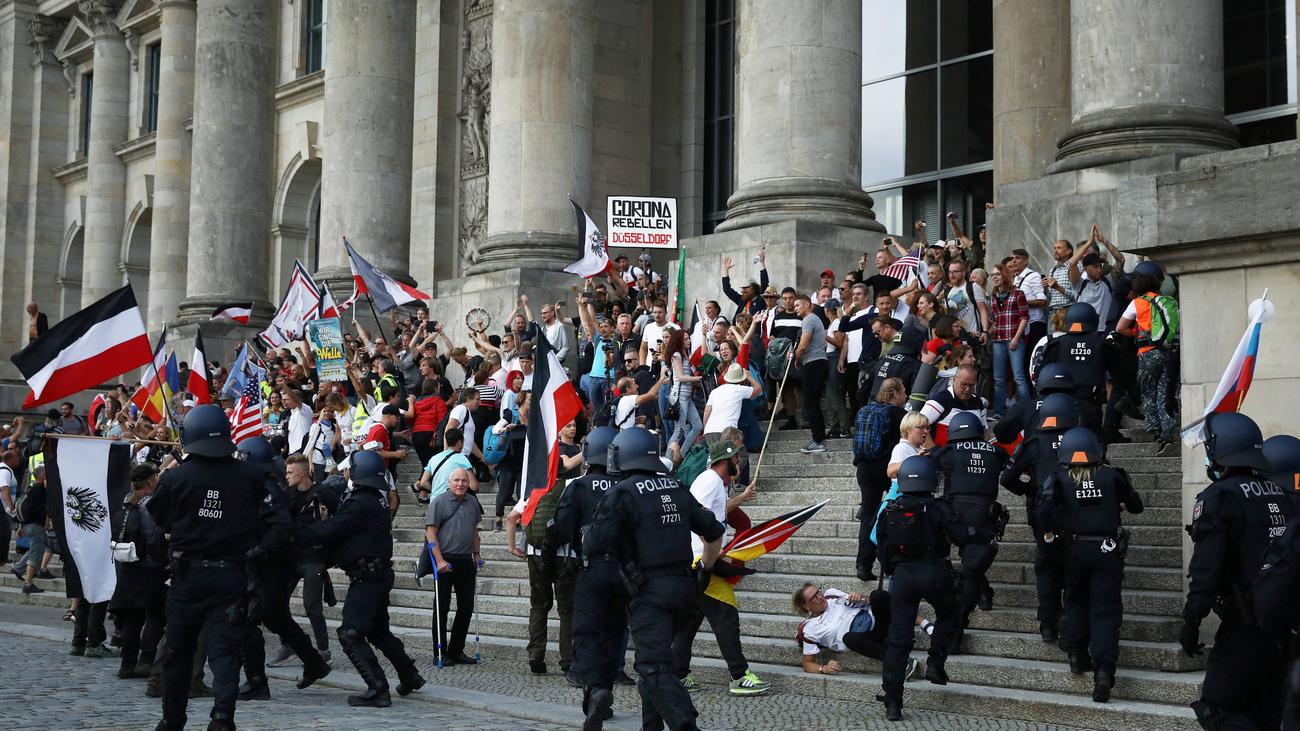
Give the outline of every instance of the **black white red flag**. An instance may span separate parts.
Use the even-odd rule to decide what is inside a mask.
[[[99,439],[49,438],[44,443],[44,464],[46,468],[47,512],[64,548],[63,558],[69,596],[78,596],[90,603],[104,602],[112,598],[116,585],[116,574],[110,544],[113,539],[113,526],[130,488],[131,447],[129,443]]]
[[[560,459],[559,444],[559,431],[573,420],[582,409],[581,400],[544,333],[534,324],[535,331],[534,346],[535,367],[533,378],[520,484],[522,493],[526,500],[522,521],[526,525],[531,522],[539,501],[552,489],[555,483]]]
[[[253,302],[249,301],[245,302],[231,303],[219,305],[214,311],[210,319],[212,320],[225,319],[231,320],[242,324],[248,324],[252,313]]]
[[[202,340],[201,332],[196,331],[195,336],[194,352],[192,358],[188,381],[185,387],[193,396],[196,405],[212,404],[211,389],[211,379],[209,375],[205,350]]]
[[[26,409],[67,398],[83,390],[92,388],[149,363],[153,356],[143,320],[132,289],[129,284],[51,327],[46,333],[10,358],[31,389],[22,406]]]

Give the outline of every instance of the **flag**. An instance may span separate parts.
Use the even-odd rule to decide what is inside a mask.
[[[155,423],[160,424],[164,421],[168,402],[171,396],[170,387],[167,381],[167,364],[165,352],[166,340],[166,330],[161,335],[152,360],[142,375],[140,388],[133,394],[130,400],[143,414]]]
[[[685,305],[686,301],[685,288],[685,252],[684,247],[680,250],[676,281],[673,287],[675,291],[671,298],[673,304],[670,313],[670,321],[679,325],[685,318]]]
[[[1264,297],[1253,302],[1250,307],[1251,319],[1228,364],[1213,397],[1208,401],[1203,416],[1182,430],[1182,438],[1185,445],[1192,447],[1205,441],[1204,424],[1206,418],[1213,413],[1233,413],[1239,411],[1251,385],[1258,355],[1262,325],[1272,319],[1275,309],[1267,300],[1267,290]]]
[[[212,313],[211,320],[228,319],[243,324],[248,324],[252,313],[253,304],[252,301],[219,305]]]
[[[241,348],[230,368],[220,398],[238,399],[249,381],[256,383],[265,380],[266,370],[256,360],[256,356],[250,354],[249,347],[246,342]]]
[[[359,255],[345,237],[344,242],[354,280],[354,296],[348,301],[352,301],[362,294],[367,294],[378,312],[386,313],[398,306],[419,300],[429,300],[430,296],[409,285],[399,282],[373,266]]]
[[[88,408],[87,424],[89,432],[92,436],[98,436],[96,426],[97,419],[100,411],[106,406],[107,402],[105,395],[101,393],[95,396]]]
[[[611,266],[606,238],[584,210],[570,198],[570,202],[574,209],[577,225],[577,240],[582,256],[579,260],[565,267],[564,271],[585,278],[590,278],[610,271]]]
[[[85,602],[96,603],[111,600],[116,586],[116,572],[111,552],[113,513],[120,509],[130,488],[129,475],[131,456],[129,443],[104,440],[67,438],[45,440],[44,452],[47,490],[47,511],[64,547],[64,569],[70,595],[79,593]]]
[[[129,284],[51,327],[46,333],[10,358],[30,387],[22,408],[27,409],[69,397],[83,390],[94,387],[148,363],[151,355],[148,337],[141,314],[132,290]]]
[[[708,373],[714,370],[719,360],[711,351],[708,334],[700,328],[705,321],[698,301],[696,301],[690,326],[690,351],[689,361],[698,372]]]
[[[182,390],[183,385],[180,380],[180,373],[177,359],[174,352],[169,353],[166,363],[165,374],[165,380],[169,393],[174,395]]]
[[[775,550],[830,501],[824,500],[814,505],[784,514],[738,532],[722,550],[720,555],[736,563],[748,562]],[[721,577],[715,574],[711,578],[705,594],[736,607],[734,586],[741,580],[742,576]]]
[[[300,261],[295,260],[294,268],[288,288],[275,315],[266,328],[259,334],[259,338],[270,347],[283,347],[292,341],[301,338],[305,327],[305,323],[318,317],[321,303],[321,294],[320,289]]]
[[[196,405],[212,404],[211,389],[211,379],[208,372],[206,356],[202,340],[201,332],[196,331],[195,336],[194,350],[188,380],[186,387],[193,395]]]
[[[246,439],[262,435],[264,430],[260,401],[260,381],[250,379],[244,388],[240,398],[234,407],[230,416],[232,440],[236,445]]]
[[[559,462],[559,431],[573,420],[582,409],[581,400],[544,334],[539,331],[534,341],[535,369],[533,375],[530,407],[520,480],[521,493],[527,499],[522,521],[526,525],[531,522],[538,503],[552,488],[556,480]]]
[[[319,319],[337,318],[342,307],[337,304],[326,282],[322,282],[320,286],[321,290],[320,310]]]
[[[914,276],[918,276],[921,260],[921,249],[919,245],[915,250],[896,260],[882,271],[882,274],[899,280],[905,284]]]

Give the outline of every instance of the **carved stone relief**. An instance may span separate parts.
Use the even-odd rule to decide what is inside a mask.
[[[45,63],[57,63],[54,54],[54,48],[63,32],[67,21],[43,15],[37,15],[26,21],[26,25],[29,36],[29,45],[32,49],[33,55],[33,65]]]
[[[458,219],[458,265],[460,274],[476,262],[486,234],[487,212],[488,159],[491,101],[491,43],[492,3],[488,0],[465,0],[461,37],[460,94],[459,106]]]

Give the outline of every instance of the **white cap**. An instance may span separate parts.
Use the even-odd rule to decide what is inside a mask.
[[[182,406],[186,408],[192,408],[196,406],[195,400],[187,399],[182,402]]]

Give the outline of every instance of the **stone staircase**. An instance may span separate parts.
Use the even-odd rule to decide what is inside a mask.
[[[1180,463],[1178,457],[1152,457],[1149,442],[1110,447],[1111,462],[1128,470],[1147,507],[1143,514],[1124,516],[1132,535],[1124,582],[1124,619],[1117,681],[1110,704],[1091,702],[1091,674],[1071,675],[1063,651],[1041,641],[1036,623],[1032,541],[1020,497],[1002,495],[1013,516],[989,576],[996,593],[992,612],[975,611],[960,654],[951,656],[947,666],[952,683],[940,687],[921,680],[908,683],[907,705],[920,708],[1099,729],[1198,729],[1188,704],[1198,696],[1204,660],[1183,656],[1176,642],[1183,596]],[[832,440],[827,454],[803,455],[797,450],[807,442],[807,432],[774,432],[762,469],[758,497],[745,508],[756,522],[828,498],[832,501],[779,550],[750,564],[760,572],[744,579],[736,591],[742,616],[743,647],[753,670],[774,684],[774,692],[872,703],[879,686],[879,664],[851,653],[839,658],[846,670],[836,677],[804,674],[794,636],[799,620],[790,610],[790,593],[807,581],[854,592],[869,589],[854,577],[858,525],[853,519],[859,498],[848,440]],[[503,533],[491,530],[491,485],[481,495],[488,514],[482,540],[485,563],[478,578],[478,628],[483,656],[494,662],[514,663],[525,673],[529,592],[525,562],[509,555]],[[420,588],[414,578],[414,558],[422,547],[423,511],[403,488],[403,503],[394,527],[397,581],[391,596],[390,617],[406,641],[431,646],[432,591]],[[729,679],[714,639],[706,627],[697,637],[693,670],[700,682],[722,685]],[[61,605],[62,581],[41,582],[48,594],[24,596],[12,574],[0,575],[0,601]],[[348,581],[336,568],[332,573],[341,604],[326,610],[330,621],[338,621]],[[550,665],[557,668],[558,617],[550,621]],[[419,474],[413,458],[400,467],[399,478],[405,486]],[[921,636],[915,653],[920,656],[927,642]]]

